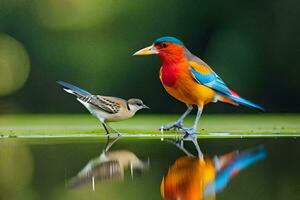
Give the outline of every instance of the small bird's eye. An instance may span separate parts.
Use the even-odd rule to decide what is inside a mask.
[[[142,104],[140,103],[135,104],[138,106],[142,106]]]
[[[165,43],[162,43],[161,46],[163,48],[167,48],[169,46]]]

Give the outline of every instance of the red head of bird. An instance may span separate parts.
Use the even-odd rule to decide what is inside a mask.
[[[151,46],[142,49],[135,53],[134,55],[147,55],[156,54],[159,56],[163,63],[167,64],[168,63],[177,63],[185,59],[185,51],[186,49],[182,41],[181,41],[176,38],[168,36],[164,37],[162,37],[155,40]]]

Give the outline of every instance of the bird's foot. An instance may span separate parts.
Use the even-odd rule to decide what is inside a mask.
[[[177,130],[179,130],[183,128],[183,126],[182,122],[175,122],[175,123],[168,125],[162,125],[159,130],[162,131],[167,131],[172,129]]]
[[[122,134],[118,132],[114,132],[116,133],[110,133],[106,135],[109,137],[118,137],[116,138],[122,137]]]
[[[190,128],[182,127],[180,130],[184,133],[183,140],[190,141],[195,140],[193,139],[197,138],[198,133],[199,134],[196,130],[195,128]]]

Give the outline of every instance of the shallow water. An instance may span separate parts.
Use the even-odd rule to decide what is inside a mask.
[[[178,173],[173,171],[167,175],[176,160],[186,154],[174,145],[156,138],[150,139],[134,138],[122,138],[114,144],[103,159],[119,160],[104,164],[97,159],[102,152],[106,142],[105,138],[79,138],[75,139],[54,138],[50,139],[0,139],[0,199],[73,199],[162,199],[160,186],[163,178]],[[224,189],[216,194],[216,199],[230,199],[257,200],[262,199],[266,200],[299,199],[300,193],[300,186],[299,182],[300,176],[300,147],[298,138],[286,138],[278,139],[274,138],[260,139],[206,139],[200,138],[198,142],[203,153],[209,158],[237,150],[241,151],[261,145],[265,147],[267,154],[266,158],[253,163],[238,173],[228,184]],[[181,187],[193,187],[187,182],[195,181],[197,187],[197,180],[193,176],[198,168],[193,168],[191,164],[186,164],[191,168],[181,169],[187,171],[190,175],[186,181]],[[196,154],[193,144],[188,141],[186,148],[194,154]],[[190,193],[196,192],[199,188],[191,188]],[[91,159],[93,164],[83,169]],[[76,177],[82,169],[81,178]],[[178,188],[174,192],[181,193]],[[201,169],[201,174],[205,169]]]

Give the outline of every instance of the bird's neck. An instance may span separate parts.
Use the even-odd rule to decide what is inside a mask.
[[[162,65],[165,66],[172,66],[180,63],[185,61],[186,59],[184,52],[179,51],[179,52],[174,53],[170,53],[166,52],[165,53],[161,53],[158,55],[160,58],[162,62]]]
[[[160,58],[162,62],[161,75],[161,79],[164,85],[171,87],[175,85],[176,83],[177,78],[180,73],[181,68],[187,61],[184,50],[181,46],[180,48],[174,48],[167,51],[161,52],[158,55]]]
[[[180,61],[179,61],[177,62],[163,62],[161,69],[161,81],[162,81],[164,85],[171,87],[175,85],[176,83],[177,78],[179,75],[181,71],[182,63],[185,63]]]

